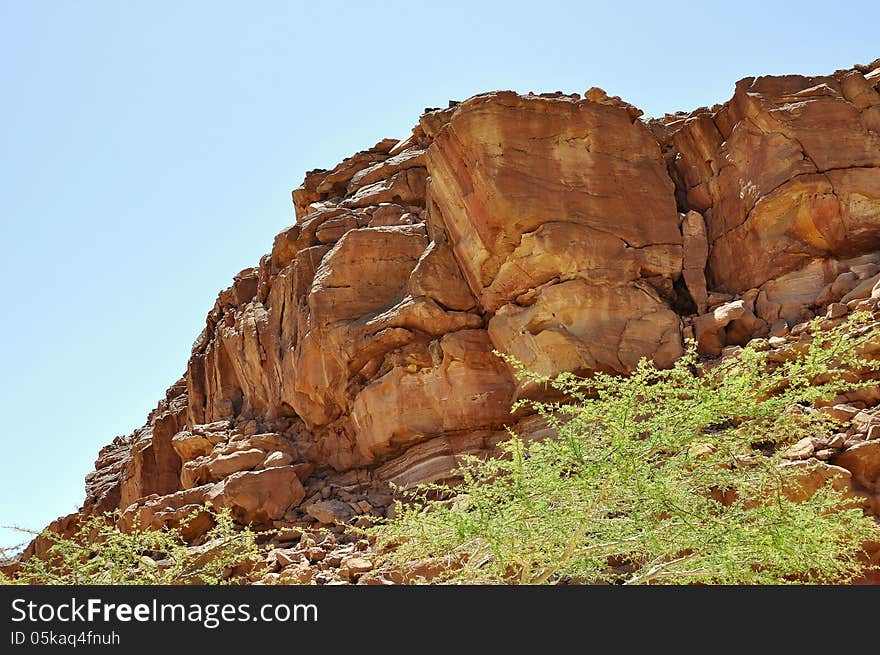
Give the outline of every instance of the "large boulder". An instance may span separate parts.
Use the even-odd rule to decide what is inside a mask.
[[[380,456],[386,456],[408,445],[442,433],[476,428],[488,425],[500,425],[509,420],[514,388],[513,380],[503,363],[492,352],[492,346],[484,330],[459,330],[443,336],[432,349],[437,362],[423,368],[396,367],[364,389],[355,399],[351,415],[357,445],[365,457],[371,461]]]
[[[669,290],[682,269],[682,239],[673,191],[657,141],[625,104],[576,98],[521,96],[509,91],[477,96],[459,105],[439,131],[428,151],[427,162],[431,180],[428,204],[432,218],[443,223],[469,286],[484,310],[495,313],[488,329],[494,346],[546,374],[575,368],[629,371],[641,356],[650,356],[668,365],[681,351],[680,320],[654,287]]]
[[[296,507],[304,498],[305,492],[293,466],[282,466],[256,471],[235,472],[223,481],[216,484],[207,494],[207,498],[216,508],[229,508],[234,518],[243,523],[264,524],[271,520],[281,519],[289,508]]]
[[[848,470],[852,473],[853,479],[858,487],[868,492],[880,492],[880,440],[871,440],[854,445],[845,451],[836,458],[835,464]]]

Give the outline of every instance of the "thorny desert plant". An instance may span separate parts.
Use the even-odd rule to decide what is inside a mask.
[[[258,541],[260,535],[249,528],[237,526],[227,508],[215,511],[205,508],[213,514],[214,526],[206,533],[202,546],[189,547],[182,535],[188,524],[201,510],[196,510],[176,528],[120,530],[116,525],[112,514],[93,516],[83,521],[74,534],[68,537],[48,531],[42,535],[52,542],[45,557],[31,557],[22,563],[13,577],[0,575],[0,584],[42,584],[65,585],[101,584],[124,585],[165,584],[235,584],[243,581],[246,576],[263,563],[264,555]]]
[[[567,373],[551,379],[519,370],[521,377],[553,387],[570,399],[564,403],[523,401],[553,425],[559,438],[529,443],[514,435],[501,446],[501,455],[487,459],[467,458],[459,473],[463,481],[458,486],[428,485],[418,488],[411,503],[398,504],[395,518],[369,528],[388,565],[405,570],[411,561],[429,559],[447,563],[438,581],[480,583],[546,583],[570,580],[591,583],[633,584],[648,583],[841,583],[863,572],[862,543],[880,540],[880,527],[857,503],[829,483],[804,500],[796,492],[806,471],[800,466],[780,466],[783,448],[799,439],[830,434],[840,427],[813,406],[842,392],[872,383],[857,380],[879,366],[859,355],[878,336],[869,316],[857,315],[845,324],[824,332],[811,323],[812,341],[781,363],[756,347],[745,347],[738,356],[714,363],[701,363],[691,342],[687,352],[670,370],[660,370],[644,359],[630,377],[598,373],[586,379]]]

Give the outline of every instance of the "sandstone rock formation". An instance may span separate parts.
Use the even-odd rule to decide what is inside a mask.
[[[780,319],[795,322],[817,307],[839,299],[854,287],[851,267],[877,263],[873,254],[880,244],[878,167],[880,163],[880,95],[877,91],[878,72],[875,64],[820,77],[791,76],[748,78],[738,82],[733,98],[724,105],[670,117],[656,124],[654,130],[664,147],[680,207],[704,214],[710,251],[707,273],[711,289],[739,295],[758,288],[757,316],[770,325]]]
[[[667,177],[659,145],[642,122],[634,118],[627,107],[563,97],[525,97],[507,92],[474,97],[458,106],[437,134],[427,157],[431,180],[429,198],[431,215],[445,227],[466,281],[483,311],[494,314],[487,323],[493,346],[540,373],[553,374],[566,370],[629,371],[642,355],[652,355],[661,363],[670,363],[681,353],[680,320],[662,294],[682,272],[682,239],[671,180]]]
[[[120,527],[173,525],[206,500],[231,508],[236,519],[296,531],[385,512],[392,498],[389,482],[404,486],[448,477],[463,453],[488,453],[510,428],[531,439],[547,436],[547,427],[535,417],[510,414],[515,398],[543,391],[518,382],[503,353],[539,373],[608,371],[627,374],[643,356],[667,366],[682,354],[685,338],[696,338],[702,355],[715,357],[759,337],[781,350],[814,314],[837,322],[861,302],[874,311],[880,295],[880,61],[821,77],[785,76],[742,79],[726,104],[645,121],[638,109],[597,89],[575,95],[490,93],[424,113],[408,138],[384,140],[328,170],[311,170],[292,195],[297,221],[276,236],[269,253],[219,294],[184,372],[140,429],[102,449],[88,481],[83,515],[120,509]],[[792,451],[793,466],[804,466],[804,490],[827,479],[841,479],[878,511],[880,427],[862,431],[857,421],[851,431]],[[363,547],[307,544],[274,553],[279,579],[312,581],[311,564],[326,558],[346,582],[369,578]],[[208,516],[187,527],[194,544],[211,525]],[[880,402],[879,396],[853,399],[855,414]],[[68,531],[77,514],[57,524]]]

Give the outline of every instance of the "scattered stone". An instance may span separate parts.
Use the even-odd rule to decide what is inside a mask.
[[[829,407],[825,407],[822,411],[826,413],[832,419],[843,422],[850,420],[859,413],[858,409],[849,405],[840,404]]]
[[[306,563],[299,563],[288,566],[281,571],[278,580],[278,584],[307,584],[311,583],[314,575],[312,568]]]
[[[302,529],[298,527],[280,526],[276,525],[277,532],[274,537],[275,540],[279,542],[285,542],[298,541],[302,535]]]
[[[326,554],[322,548],[318,547],[311,547],[306,552],[306,556],[310,562],[319,562],[325,558]]]
[[[846,442],[847,436],[845,433],[836,433],[828,440],[826,444],[828,448],[837,449],[844,447],[844,443]]]
[[[320,523],[328,524],[339,523],[345,523],[354,516],[354,512],[348,503],[335,500],[321,500],[305,507],[306,512]]]
[[[399,585],[404,584],[405,580],[403,575],[399,572],[395,571],[375,571],[375,570],[363,574],[358,580],[357,584],[362,585]]]
[[[772,337],[781,338],[787,336],[789,333],[789,327],[787,322],[783,319],[777,319],[772,325],[769,332],[769,336]]]
[[[780,465],[780,470],[794,475],[789,478],[783,492],[791,501],[801,501],[809,499],[817,490],[824,487],[830,480],[833,488],[846,494],[852,494],[852,474],[845,468],[837,465],[833,466],[814,459],[787,462]]]
[[[849,312],[849,308],[845,304],[839,303],[831,303],[828,307],[826,318],[831,319],[835,319],[840,318],[846,316]]]
[[[815,450],[812,438],[806,437],[784,450],[783,456],[791,460],[803,460],[812,456]]]
[[[325,556],[324,562],[331,567],[337,568],[341,565],[344,555],[344,554],[338,551],[333,551]]]
[[[880,417],[877,417],[875,414],[863,411],[859,411],[851,420],[855,427],[860,431],[866,431],[871,426],[880,424]]]
[[[373,564],[371,561],[359,556],[353,556],[347,558],[342,561],[340,569],[340,575],[350,580],[356,580],[361,575],[373,569]]]
[[[269,559],[271,560],[274,556],[274,559],[278,564],[282,568],[301,563],[302,559],[302,555],[301,551],[294,549],[275,549],[270,552]]]

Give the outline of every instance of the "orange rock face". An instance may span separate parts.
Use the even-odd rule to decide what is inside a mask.
[[[538,391],[518,382],[499,352],[542,374],[601,371],[628,373],[643,356],[667,366],[682,354],[684,337],[696,337],[702,355],[716,356],[755,337],[783,338],[814,314],[838,321],[860,302],[880,296],[880,62],[825,77],[753,77],[738,83],[732,100],[715,107],[644,122],[636,108],[595,88],[580,96],[489,93],[424,114],[408,139],[387,139],[327,170],[310,171],[292,196],[298,222],[280,232],[257,266],[244,270],[219,295],[193,348],[184,379],[173,385],[143,427],[103,449],[87,482],[86,514],[121,509],[121,527],[176,525],[208,499],[242,521],[283,526],[325,519],[327,506],[345,517],[384,513],[390,502],[389,481],[402,486],[447,478],[465,454],[488,453],[511,427],[527,438],[547,437],[548,427],[535,417],[510,415],[516,396]],[[845,452],[833,464],[851,470],[855,487],[877,493],[873,444]],[[209,517],[199,517],[190,527],[193,541],[210,528]]]
[[[658,282],[675,280],[682,271],[682,236],[671,183],[656,139],[625,107],[569,98],[525,97],[506,92],[475,97],[459,106],[429,148],[427,160],[431,177],[429,205],[432,214],[442,221],[468,284],[484,311],[496,314],[489,322],[489,334],[495,347],[543,373],[598,369],[626,372],[643,356],[655,356],[662,364],[670,363],[681,353],[680,320],[656,287]]]
[[[845,70],[831,76],[813,77],[792,76],[748,78],[738,83],[733,99],[714,110],[700,110],[673,122],[671,144],[676,154],[670,166],[680,182],[680,199],[689,207],[705,215],[711,249],[709,272],[712,287],[737,294],[799,269],[818,258],[845,257],[880,248],[880,102],[875,71]]]

